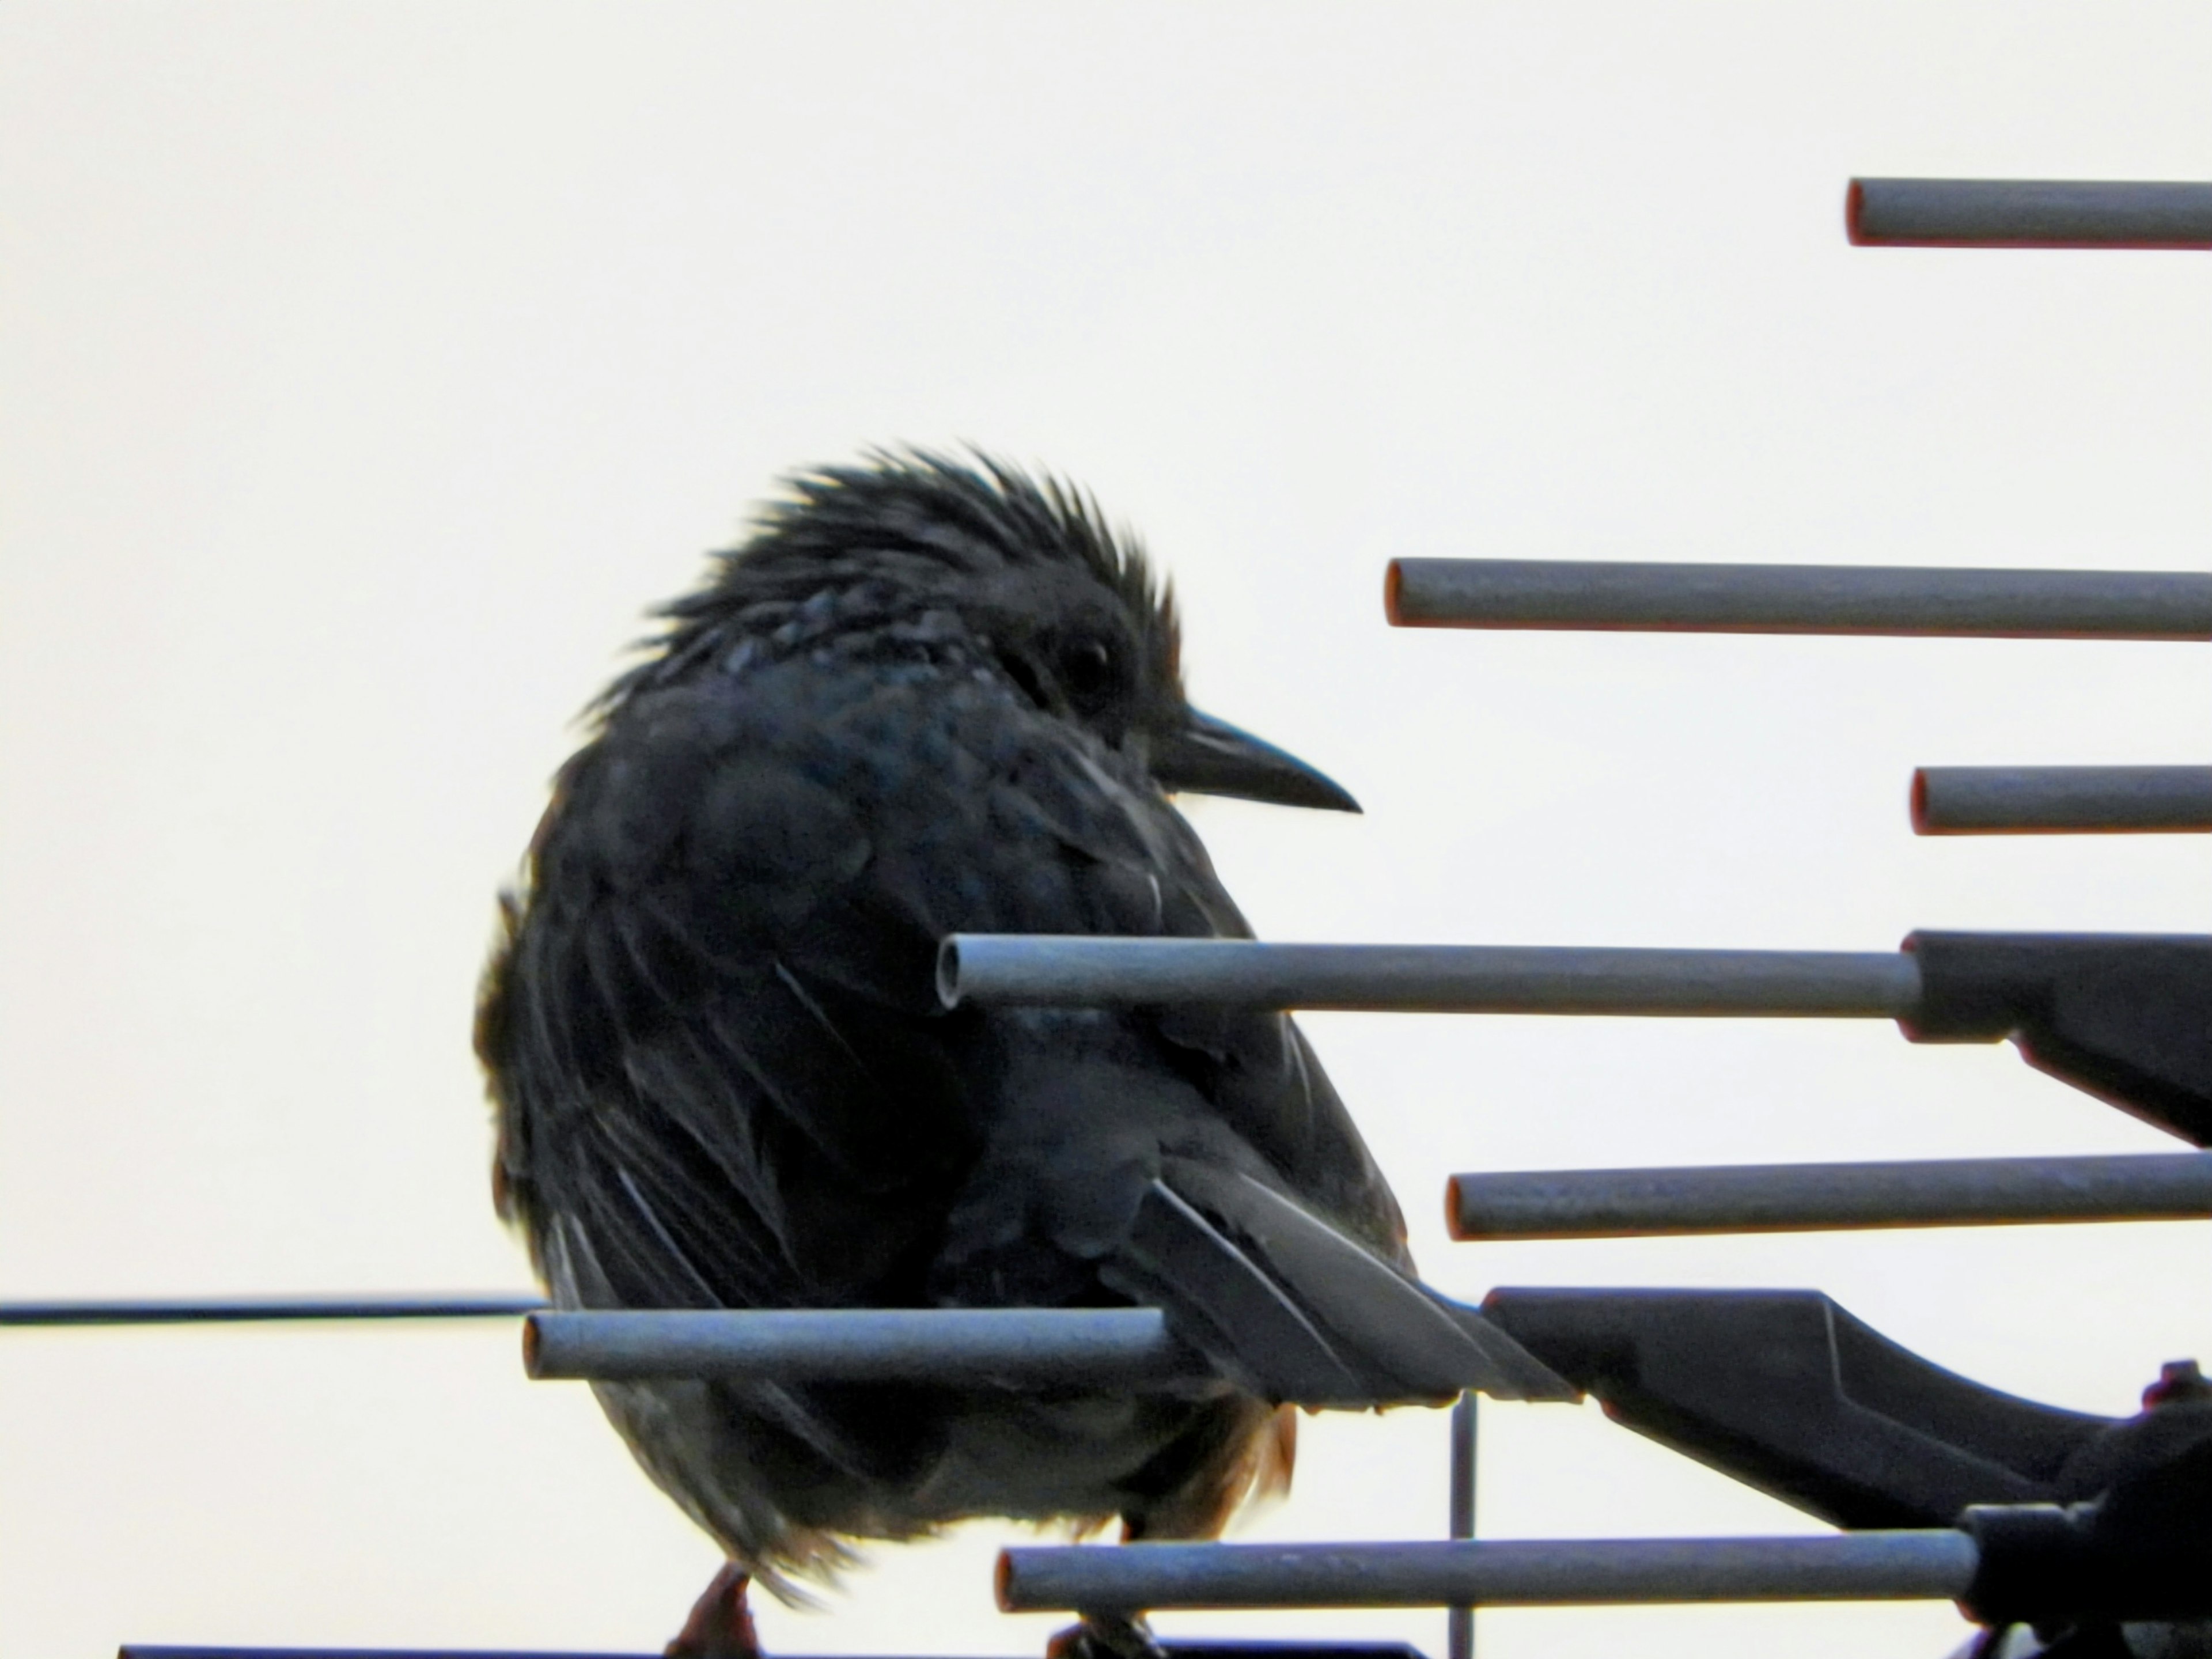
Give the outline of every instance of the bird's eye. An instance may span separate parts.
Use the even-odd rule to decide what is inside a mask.
[[[1077,641],[1060,654],[1059,665],[1062,684],[1071,701],[1080,708],[1091,708],[1105,702],[1119,687],[1114,653],[1107,643],[1093,639]]]

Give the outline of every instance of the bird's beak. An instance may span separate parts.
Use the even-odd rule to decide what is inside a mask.
[[[1358,812],[1361,807],[1347,792],[1321,772],[1288,753],[1233,726],[1193,709],[1177,728],[1153,738],[1149,750],[1150,769],[1164,790],[1235,797],[1279,805]]]

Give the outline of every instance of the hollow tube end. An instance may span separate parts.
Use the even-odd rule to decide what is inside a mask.
[[[1394,558],[1387,563],[1383,585],[1383,607],[1388,624],[1394,627],[1407,625],[1401,612],[1401,596],[1402,580],[1400,560]]]
[[[1915,768],[1909,789],[1909,815],[1913,834],[1924,836],[1940,833],[1930,825],[1928,816],[1928,786],[1926,768]]]
[[[961,1003],[959,947],[957,935],[941,940],[939,949],[935,969],[935,985],[940,1008],[947,1012],[957,1008]]]
[[[1013,1565],[1009,1550],[1001,1549],[997,1555],[993,1573],[993,1587],[995,1603],[1001,1612],[1011,1613],[1018,1610],[1012,1599],[1013,1580]]]
[[[526,1376],[534,1380],[541,1378],[541,1337],[538,1314],[529,1314],[525,1316],[522,1326],[521,1342],[523,1365]]]
[[[1447,1178],[1444,1196],[1444,1221],[1448,1236],[1456,1242],[1468,1242],[1482,1236],[1465,1230],[1462,1223],[1460,1177],[1455,1175]]]
[[[1863,209],[1863,183],[1856,178],[1850,179],[1847,188],[1844,215],[1847,242],[1855,246],[1869,245],[1862,232],[1862,218]]]

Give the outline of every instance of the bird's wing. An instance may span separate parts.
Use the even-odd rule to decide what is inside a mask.
[[[1170,1328],[1250,1392],[1304,1405],[1367,1406],[1445,1399],[1468,1387],[1512,1397],[1557,1396],[1564,1385],[1474,1311],[1439,1299],[1414,1278],[1408,1265],[1297,1186],[1229,1121],[1146,1024],[1120,1013],[1025,1009],[1000,1026],[1016,1031],[993,1075],[1008,1099],[951,1214],[932,1283],[936,1299],[970,1304],[1096,1300],[1101,1290],[1165,1310]]]
[[[927,1001],[936,937],[869,878],[881,861],[873,828],[839,778],[822,775],[805,712],[685,690],[642,701],[570,766],[536,848],[531,908],[496,977],[488,1044],[503,1105],[501,1164],[544,1255],[588,1264],[586,1300],[629,1306],[788,1306],[863,1300],[921,1273],[933,1214],[964,1156],[962,1083]]]
[[[529,907],[494,984],[485,1045],[503,1103],[501,1169],[542,1249],[595,1265],[593,1299],[634,1306],[794,1306],[911,1301],[922,1296],[938,1224],[1006,1098],[982,1014],[942,1014],[933,988],[937,941],[951,931],[1205,932],[1212,925],[1177,878],[1179,822],[1143,781],[987,678],[794,659],[753,673],[740,685],[711,676],[634,697],[566,772],[534,851]]]
[[[738,698],[708,683],[641,697],[570,769],[535,854],[536,890],[493,999],[507,1175],[551,1266],[567,1270],[585,1301],[635,1306],[799,1306],[939,1300],[1051,1304],[1152,1294],[1231,1373],[1277,1396],[1366,1401],[1438,1396],[1484,1373],[1486,1332],[1469,1334],[1411,1279],[1397,1207],[1328,1081],[1291,1022],[1277,1013],[1196,1009],[936,1012],[934,945],[953,930],[1209,934],[1246,932],[1190,830],[1155,792],[994,689],[805,672],[803,665]],[[1345,1374],[1290,1374],[1278,1332],[1305,1328]],[[1259,1300],[1220,1300],[1237,1284]]]

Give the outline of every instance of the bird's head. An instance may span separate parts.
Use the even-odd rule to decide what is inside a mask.
[[[1089,495],[1051,477],[1035,477],[981,453],[966,463],[922,452],[899,452],[791,477],[788,496],[768,508],[749,541],[720,558],[708,585],[669,609],[673,626],[658,657],[616,690],[617,699],[641,681],[681,671],[690,657],[726,648],[734,633],[775,652],[833,647],[837,638],[929,643],[934,635],[973,647],[1042,713],[1077,724],[1144,766],[1164,790],[1235,796],[1279,804],[1358,811],[1352,796],[1317,770],[1261,739],[1194,708],[1182,690],[1176,606],[1133,537],[1109,527]]]

